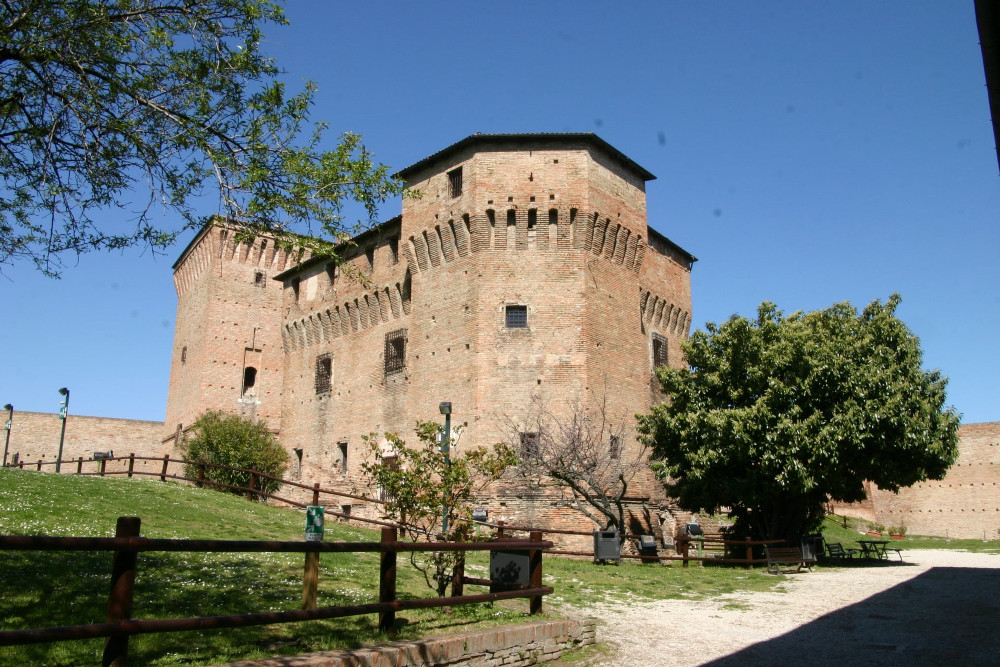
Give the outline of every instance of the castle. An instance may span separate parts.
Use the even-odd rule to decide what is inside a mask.
[[[459,449],[503,440],[502,421],[516,421],[541,400],[558,411],[576,403],[604,400],[609,414],[630,416],[648,409],[659,396],[653,369],[662,364],[682,365],[680,341],[688,335],[691,319],[690,273],[695,258],[647,224],[645,186],[654,176],[594,134],[474,134],[400,171],[397,176],[420,197],[403,199],[402,214],[356,237],[340,266],[320,256],[300,261],[265,237],[242,244],[226,226],[206,226],[173,265],[178,307],[166,418],[166,443],[173,445],[204,410],[237,412],[264,420],[292,456],[292,473],[306,482],[347,490],[356,484],[365,434],[375,431],[411,436],[416,420],[440,420],[439,402],[451,402],[453,423],[463,428]],[[554,527],[568,518],[538,498],[509,487],[490,502],[494,515]],[[651,517],[665,501],[657,484],[648,475],[634,485],[630,499]],[[637,446],[633,435],[610,445],[624,450]],[[592,523],[573,519],[573,526],[589,529]]]

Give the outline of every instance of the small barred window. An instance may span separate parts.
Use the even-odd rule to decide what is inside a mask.
[[[652,337],[652,343],[653,369],[668,365],[668,349],[666,339],[661,335],[654,333]]]
[[[505,309],[505,328],[528,328],[527,315],[527,306],[523,305],[508,305]]]
[[[537,432],[520,432],[520,456],[522,460],[530,460],[537,459],[539,454],[539,436]]]
[[[406,363],[406,329],[400,329],[386,334],[385,340],[384,357],[384,369],[386,375],[400,372],[405,369]]]
[[[317,358],[316,362],[315,381],[315,390],[316,394],[322,394],[331,392],[332,380],[332,358],[328,355],[324,355]]]
[[[448,173],[449,183],[449,189],[451,197],[457,197],[461,195],[463,187],[462,176],[462,168],[460,167]]]

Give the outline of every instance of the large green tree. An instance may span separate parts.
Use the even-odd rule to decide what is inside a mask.
[[[659,379],[668,399],[640,418],[639,430],[651,448],[657,469],[667,479],[668,489],[686,509],[729,510],[738,536],[793,539],[819,527],[827,499],[855,502],[865,498],[865,480],[892,492],[926,479],[940,479],[956,458],[959,416],[945,405],[946,379],[937,371],[923,371],[919,340],[894,313],[901,299],[894,294],[885,305],[875,300],[860,313],[846,301],[821,311],[785,315],[768,301],[760,306],[755,320],[734,316],[720,326],[709,322],[706,331],[696,331],[683,346],[690,367],[686,369],[660,368]]]
[[[296,230],[325,238],[325,242],[295,239],[327,253],[353,229],[342,219],[343,204],[350,199],[362,204],[373,221],[379,202],[401,190],[384,167],[374,163],[357,134],[346,134],[330,144],[323,137],[324,127],[308,120],[314,96],[312,83],[298,94],[287,95],[277,65],[260,49],[265,27],[285,23],[280,3],[267,0],[0,0],[0,266],[24,259],[46,273],[57,276],[63,255],[136,246],[164,249],[185,226],[201,225],[207,218],[194,210],[202,194],[217,193],[218,207],[213,213],[243,225],[248,235]],[[157,226],[149,213],[162,207],[180,214],[182,226]],[[111,207],[133,214],[125,229],[102,221]]]

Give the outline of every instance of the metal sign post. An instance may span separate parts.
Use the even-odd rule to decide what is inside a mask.
[[[305,557],[303,587],[303,609],[317,609],[317,597],[319,558],[319,552],[306,552]],[[322,542],[324,535],[324,507],[309,505],[306,510],[305,542]]]

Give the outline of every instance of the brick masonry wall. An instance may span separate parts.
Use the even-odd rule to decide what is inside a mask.
[[[962,538],[997,539],[1000,535],[1000,422],[962,424],[959,429],[959,457],[942,480],[931,480],[903,489],[897,494],[870,486],[868,499],[860,503],[834,505],[838,512],[891,526],[906,525],[909,534],[943,536]]]
[[[230,667],[353,667],[360,665],[392,665],[398,667],[417,667],[443,665],[466,665],[480,667],[522,667],[556,660],[569,650],[594,644],[596,640],[596,621],[553,620],[452,635],[420,641],[394,642],[348,651],[333,651],[270,659],[233,663]]]
[[[75,462],[67,471],[67,462],[78,458],[91,459],[95,451],[114,451],[115,456],[127,456],[131,453],[142,456],[160,457],[166,452],[161,442],[163,422],[144,421],[73,415],[71,400],[63,448],[62,472],[76,472]],[[57,457],[62,423],[57,414],[14,411],[9,443],[8,465],[12,464],[15,454],[28,466],[40,460],[53,463]],[[55,468],[47,465],[42,470],[53,472]]]
[[[283,333],[285,354],[281,441],[301,459],[302,481],[349,490],[358,482],[358,466],[368,454],[361,437],[371,431],[397,431],[410,439],[417,419],[439,420],[438,402],[452,401],[455,424],[463,429],[458,449],[497,442],[509,435],[503,424],[524,418],[539,402],[564,415],[570,405],[608,398],[610,413],[628,419],[651,406],[652,334],[662,335],[671,349],[670,363],[681,364],[679,345],[690,325],[690,266],[678,262],[679,253],[647,245],[644,181],[633,172],[587,146],[525,146],[513,142],[496,150],[468,151],[432,167],[408,181],[423,197],[404,200],[402,218],[380,229],[381,238],[363,237],[348,265],[368,278],[367,284],[335,279],[315,264],[285,276]],[[514,521],[540,521],[544,527],[593,530],[591,521],[512,483],[484,501],[494,516]],[[659,525],[656,506],[665,502],[659,487],[647,474],[637,480],[632,490],[637,501],[654,498],[653,506],[635,514],[646,525]],[[395,374],[385,372],[386,336],[395,331],[406,331],[405,368]],[[329,392],[316,391],[316,366],[323,355],[331,359],[333,380]],[[506,328],[505,308],[511,304],[527,308],[528,327]],[[463,192],[453,198],[447,173],[459,166],[463,169]],[[630,433],[623,446],[631,453],[638,446]],[[397,239],[395,253],[384,238]]]
[[[905,525],[910,533],[966,538],[997,539],[1000,535],[1000,422],[962,424],[959,430],[959,458],[942,480],[924,482],[902,490],[897,494],[875,489],[872,497],[876,520],[886,526]]]

